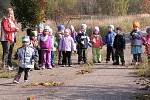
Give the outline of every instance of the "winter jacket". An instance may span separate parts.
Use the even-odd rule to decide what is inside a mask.
[[[105,44],[108,46],[109,46],[113,47],[114,39],[116,35],[116,33],[114,32],[108,32],[105,37],[104,40]]]
[[[144,39],[143,43],[144,43],[145,46],[145,50],[146,54],[150,55],[150,35],[147,35]]]
[[[59,47],[59,51],[74,51],[74,41],[72,37],[70,36],[65,36],[60,40]]]
[[[34,68],[34,62],[37,62],[38,60],[39,55],[38,57],[38,52],[34,47],[28,46],[26,47],[21,47],[17,49],[17,54],[16,52],[17,56],[16,54],[17,57],[15,58],[18,58],[19,62],[19,67],[24,68]]]
[[[103,44],[102,37],[99,35],[95,35],[91,37],[91,41],[93,49],[94,48],[99,48],[103,46]]]
[[[11,22],[10,21],[8,18],[3,18],[2,22],[1,23],[1,41],[12,41],[10,42],[14,41],[15,37],[14,31],[15,33],[16,31],[16,21],[15,20]]]
[[[117,34],[115,37],[113,45],[113,48],[118,49],[125,49],[125,39],[124,35],[120,34]]]
[[[131,44],[132,46],[137,45],[142,45],[143,44],[142,40],[143,34],[140,30],[136,31],[137,30],[133,30],[130,34]]]
[[[78,35],[76,37],[77,44],[77,48],[87,49],[90,44],[90,42],[89,44],[90,40],[88,36],[84,33],[78,33]]]
[[[40,48],[44,50],[44,49],[47,50],[52,49],[52,40],[50,36],[49,35],[43,36],[45,35],[41,35],[39,42],[40,40]]]

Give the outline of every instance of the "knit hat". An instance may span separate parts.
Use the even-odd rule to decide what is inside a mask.
[[[150,28],[149,26],[146,30],[147,33],[150,33]]]
[[[86,29],[87,27],[87,25],[85,24],[81,24],[81,28]]]
[[[22,38],[22,42],[30,42],[30,40],[29,36],[23,36]]]
[[[37,31],[32,31],[30,35],[30,37],[35,36],[37,36],[38,32],[37,34]]]
[[[114,29],[114,25],[109,25],[108,28],[112,28],[113,31]]]
[[[63,24],[61,24],[57,26],[58,31],[64,31],[65,27]]]
[[[52,33],[53,33],[53,32],[52,28],[49,28],[49,32]]]
[[[138,21],[134,21],[133,24],[133,28],[139,28],[140,27],[140,23]]]
[[[94,27],[94,31],[95,31],[99,32],[100,30],[98,26],[96,26]]]
[[[44,30],[48,30],[50,33],[50,27],[48,25],[44,27]]]
[[[36,28],[40,29],[44,29],[44,24],[42,23],[38,23],[40,24],[36,25]]]

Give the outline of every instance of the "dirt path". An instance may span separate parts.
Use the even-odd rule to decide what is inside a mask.
[[[132,73],[136,71],[134,70],[132,66],[128,66],[130,62],[131,59],[130,50],[128,47],[125,52],[126,58],[126,63],[128,67],[117,66],[113,66],[111,63],[105,64],[105,62],[93,66],[93,71],[94,72],[83,75],[76,75],[76,71],[80,70],[82,68],[79,66],[75,65],[71,68],[65,67],[59,67],[55,68],[52,70],[45,70],[35,71],[31,72],[30,77],[30,82],[40,82],[44,81],[51,80],[62,82],[64,82],[64,86],[54,87],[46,87],[48,88],[43,87],[25,88],[21,88],[22,84],[23,85],[28,83],[23,83],[23,81],[21,78],[21,83],[18,85],[11,84],[12,80],[13,79],[0,79],[0,100],[26,100],[27,97],[32,95],[36,97],[36,100],[134,100],[133,97],[136,93],[138,93],[137,85],[133,82],[137,77],[133,74]]]

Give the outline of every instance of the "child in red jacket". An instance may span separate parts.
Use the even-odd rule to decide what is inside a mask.
[[[91,38],[92,47],[93,59],[93,63],[101,63],[101,52],[100,52],[102,48],[103,44],[102,38],[100,34],[100,31],[98,26],[96,26],[93,31],[93,36]]]

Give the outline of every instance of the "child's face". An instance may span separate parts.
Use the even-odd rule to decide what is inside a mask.
[[[39,28],[37,29],[38,33],[42,33],[43,31],[43,29],[41,28]]]
[[[23,47],[25,47],[29,45],[31,43],[29,42],[23,41],[22,44]]]
[[[51,31],[49,34],[51,37],[53,35]]]
[[[121,34],[121,31],[120,30],[116,30],[117,35],[118,34]]]
[[[43,34],[46,35],[50,34],[49,33],[49,30],[44,30]]]
[[[133,27],[134,30],[138,30],[140,28],[136,27]]]
[[[69,36],[70,35],[70,31],[69,30],[65,30],[64,33],[65,36]]]
[[[110,27],[108,27],[108,31],[111,32],[114,30]]]
[[[36,39],[36,36],[32,36],[31,39],[33,41],[37,40]]]
[[[81,32],[85,32],[86,29],[82,28],[81,27]]]
[[[95,34],[98,35],[99,33],[99,31],[95,31]]]

